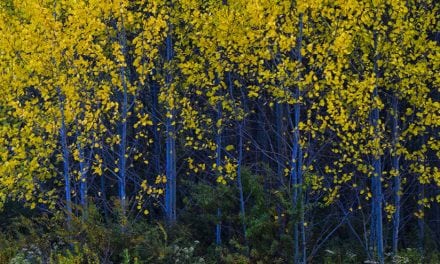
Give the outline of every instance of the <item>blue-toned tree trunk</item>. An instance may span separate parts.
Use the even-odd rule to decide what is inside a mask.
[[[277,174],[276,185],[277,189],[283,188],[281,187],[284,186],[284,161],[285,163],[284,156],[284,147],[282,141],[284,137],[283,134],[284,132],[282,123],[284,115],[283,104],[278,102],[275,105],[275,116],[276,120],[275,125],[276,133],[275,138],[276,136],[276,149],[277,155],[275,160],[277,168]],[[278,217],[278,226],[279,224],[278,232],[280,237],[284,233],[285,225],[283,221],[282,212],[283,209],[281,204],[278,202],[276,205],[276,209]]]
[[[246,222],[245,205],[244,194],[242,182],[242,177],[241,173],[242,169],[243,151],[243,125],[242,121],[238,124],[239,134],[238,152],[237,169],[237,184],[239,192],[240,204],[240,215],[242,220],[242,224],[243,234],[245,241],[247,247],[248,245],[246,231]]]
[[[399,119],[398,109],[398,100],[397,95],[394,95],[392,101],[393,108],[392,119],[392,142],[393,146],[392,155],[392,169],[395,174],[394,179],[393,193],[394,199],[395,211],[393,215],[393,223],[392,244],[393,254],[397,256],[398,250],[400,219],[401,195],[400,193],[401,187],[400,171],[399,164],[400,156],[397,152],[397,146],[399,134],[399,124],[398,117]]]
[[[216,127],[216,168],[219,168],[221,165],[221,157],[222,151],[221,153],[222,145],[222,137],[221,139],[222,132],[222,128],[220,127]],[[222,215],[220,206],[217,209],[217,213],[216,234],[216,245],[220,245],[222,241],[221,234],[222,223],[221,222]],[[221,120],[222,118],[222,106],[220,101],[217,105],[217,121]]]
[[[151,91],[152,107],[152,115],[153,127],[152,125],[153,133],[153,141],[154,139],[153,146],[154,151],[153,156],[153,171],[155,176],[159,175],[161,172],[161,167],[160,163],[161,157],[161,145],[159,131],[158,131],[160,120],[159,115],[159,111],[158,107],[159,107],[158,101],[159,91],[159,85],[154,81],[152,81]]]
[[[303,157],[302,149],[300,143],[300,132],[299,128],[301,107],[300,106],[300,88],[298,84],[294,94],[295,98],[293,123],[293,142],[291,159],[292,169],[291,167],[292,195],[292,202],[295,212],[293,232],[294,252],[294,263],[306,263],[307,256],[306,253],[306,247],[304,223],[304,207],[303,202],[304,202],[302,189],[303,181],[302,161]],[[302,65],[302,56],[301,52],[303,33],[303,14],[299,14],[298,34],[296,52],[297,61]],[[299,81],[301,76],[297,77]]]
[[[106,176],[102,175],[100,177],[100,186],[102,201],[105,221],[108,222],[109,220],[109,214],[107,204],[106,186],[105,177]]]
[[[240,213],[240,217],[242,221],[243,236],[245,241],[245,245],[248,246],[246,231],[246,220],[245,207],[244,194],[242,182],[242,176],[241,171],[242,173],[243,150],[243,136],[244,116],[243,119],[237,121],[238,133],[238,147],[237,170],[237,185],[239,193]],[[228,72],[226,77],[227,79],[227,83],[230,95],[234,100],[234,94],[233,92],[234,86],[231,74],[231,72]],[[242,97],[242,98],[244,102],[244,97]],[[245,105],[245,102],[242,103]]]
[[[417,220],[418,232],[418,240],[419,238],[418,248],[420,255],[423,257],[425,253],[425,226],[423,217],[419,217]],[[425,190],[424,185],[418,182],[418,197],[419,201],[423,200],[425,197]],[[424,205],[418,202],[417,207],[417,211],[422,213],[424,216]]]
[[[80,196],[80,203],[82,210],[82,215],[83,219],[87,219],[87,167],[85,159],[84,150],[79,141],[78,141],[77,145],[79,153],[79,157],[80,177],[80,186],[79,190]]]
[[[283,104],[278,102],[275,104],[276,132],[276,142],[277,158],[276,162],[277,168],[277,178],[278,184],[276,185],[280,186],[284,185],[284,173],[283,168],[284,170],[283,148],[284,150],[282,141],[284,136],[283,135],[283,125],[282,125],[284,114],[283,108]]]
[[[128,100],[128,95],[127,78],[126,67],[122,66],[119,69],[120,78],[121,78],[122,91],[121,114],[119,124],[119,133],[120,139],[118,155],[119,162],[118,165],[118,193],[120,202],[121,218],[122,216],[123,225],[125,224],[125,220],[127,207],[126,196],[126,179],[127,145],[127,129],[128,107],[129,109]],[[126,46],[127,42],[125,28],[122,20],[122,25],[118,33],[118,40],[121,47],[121,52],[125,57],[127,53]]]
[[[69,171],[70,167],[69,154],[67,139],[67,130],[65,122],[65,109],[64,105],[65,101],[64,94],[63,96],[59,87],[57,87],[57,91],[59,100],[59,105],[61,116],[61,122],[60,135],[62,151],[63,165],[63,173],[65,188],[66,209],[67,215],[67,225],[69,230],[71,226],[72,209],[71,188],[70,175]]]
[[[80,126],[78,121],[76,118],[76,144],[79,155],[79,172],[80,176],[79,181],[80,179],[79,188],[79,198],[80,196],[79,205],[81,206],[82,214],[82,220],[87,219],[88,204],[87,203],[87,193],[88,189],[87,180],[87,174],[89,169],[90,161],[92,157],[92,152],[90,149],[88,158],[86,160],[85,150],[82,144],[81,140],[81,135]],[[83,112],[85,110],[82,108]]]
[[[381,149],[375,149],[376,153],[373,153],[373,168],[372,183],[371,181],[373,195],[372,200],[372,223],[373,245],[376,251],[377,257],[379,262],[382,263],[384,262],[383,233],[382,214],[382,182],[381,184],[382,173],[381,158],[379,153]],[[379,77],[379,72],[377,60],[378,60],[377,48],[378,44],[377,36],[377,32],[374,32],[374,51],[375,55],[374,60],[374,72],[376,79],[376,83],[374,88],[372,97],[374,102],[379,96],[378,93],[377,80]],[[372,117],[371,117],[375,135],[374,139],[378,140],[380,131],[379,126],[379,108],[375,105],[372,111]]]
[[[175,223],[176,219],[176,155],[175,140],[176,134],[174,121],[175,117],[175,113],[174,106],[171,106],[166,115],[166,120],[165,124],[166,128],[166,176],[167,178],[165,194],[165,207],[166,219],[169,225]],[[169,29],[168,35],[166,39],[166,61],[170,67],[169,63],[171,62],[173,55],[173,51],[171,33],[171,29]],[[165,78],[165,86],[170,89],[172,80],[171,71],[168,67]]]

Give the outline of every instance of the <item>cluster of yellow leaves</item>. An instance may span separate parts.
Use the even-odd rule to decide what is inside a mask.
[[[440,122],[439,101],[431,95],[440,85],[440,54],[438,45],[427,36],[438,26],[438,5],[430,4],[428,10],[420,5],[399,0],[387,1],[299,1],[293,6],[292,1],[230,1],[227,6],[218,1],[183,0],[169,5],[168,1],[82,0],[40,1],[35,0],[23,1],[11,0],[12,7],[0,4],[0,89],[3,95],[0,100],[0,203],[11,197],[28,201],[32,207],[38,199],[52,199],[52,195],[36,198],[40,182],[59,176],[53,157],[60,159],[59,134],[61,119],[65,121],[71,141],[68,147],[74,162],[73,175],[80,176],[79,165],[87,160],[80,155],[84,149],[102,151],[105,143],[112,154],[125,139],[117,134],[120,124],[131,120],[135,142],[149,148],[152,143],[151,126],[155,127],[157,133],[163,132],[162,124],[157,124],[142,96],[156,84],[160,88],[159,103],[170,126],[181,128],[167,136],[184,138],[184,146],[194,152],[200,151],[208,159],[201,162],[188,157],[188,171],[208,173],[206,164],[214,161],[217,149],[215,138],[252,114],[247,108],[246,100],[267,102],[271,108],[275,103],[302,106],[302,121],[297,129],[301,132],[300,145],[306,148],[311,141],[327,144],[329,135],[336,144],[331,146],[328,166],[312,172],[309,181],[312,190],[326,192],[325,203],[329,204],[337,199],[343,185],[351,188],[361,179],[365,180],[372,175],[371,157],[382,158],[392,149],[389,123],[384,113],[391,113],[388,95],[397,97],[406,111],[399,116],[401,132],[392,151],[410,161],[409,170],[418,177],[420,183],[440,186],[440,171],[427,161],[434,156],[440,158],[439,136],[425,137],[438,129]],[[130,144],[124,157],[118,157],[108,163],[99,154],[93,155],[89,166],[82,170],[100,176],[109,172],[118,173],[120,158],[148,165],[150,154]],[[225,184],[236,177],[236,146],[228,141],[223,150],[230,154],[209,169],[219,183]],[[174,56],[170,62],[165,59],[163,47],[168,35],[172,37]],[[142,184],[143,191],[149,195],[164,191]],[[400,174],[391,170],[382,174],[385,182]],[[376,108],[381,114],[376,125],[371,122],[371,113]],[[129,99],[128,108],[120,99],[126,88]],[[300,43],[303,61],[299,62],[296,48]],[[331,176],[330,187],[324,187],[323,178]],[[415,147],[411,146],[423,137],[427,138]],[[155,184],[166,183],[162,175]],[[363,192],[364,197],[370,199],[370,192]],[[303,20],[300,34],[299,17]],[[124,106],[129,109],[124,117]],[[220,108],[222,117],[216,117]],[[373,94],[376,86],[379,95]],[[310,158],[306,152],[302,158]],[[300,94],[295,96],[296,87]]]

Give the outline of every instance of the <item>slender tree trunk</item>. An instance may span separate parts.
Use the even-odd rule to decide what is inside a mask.
[[[65,110],[64,105],[65,101],[64,94],[63,96],[59,87],[57,87],[57,91],[59,99],[59,105],[61,116],[61,125],[60,132],[62,152],[63,162],[63,172],[65,187],[66,210],[67,212],[67,226],[70,231],[71,225],[72,209],[71,188],[70,175],[69,171],[70,167],[69,154],[67,139],[67,130],[65,122]]]
[[[79,157],[80,161],[79,160],[80,172],[80,204],[82,208],[82,218],[85,219],[87,218],[87,166],[85,160],[84,150],[80,142],[78,140],[77,145],[79,153]]]
[[[248,246],[248,244],[246,232],[246,218],[245,209],[244,192],[243,190],[241,170],[243,157],[243,123],[241,120],[239,124],[238,123],[239,129],[239,136],[238,151],[237,172],[237,184],[239,192],[240,204],[240,214],[242,221],[243,236],[244,236],[246,246]]]
[[[176,220],[176,165],[175,132],[175,123],[174,125],[175,113],[174,106],[170,106],[166,115],[166,173],[167,179],[165,195],[165,207],[166,217],[168,224],[173,224]],[[173,51],[171,35],[171,29],[169,29],[168,35],[166,39],[166,62],[169,63],[171,62],[173,55]],[[171,71],[172,70],[168,69],[165,78],[165,84],[167,89],[171,90],[171,81],[172,83]],[[174,91],[170,91],[171,93]]]
[[[161,145],[159,132],[158,130],[160,121],[159,117],[158,100],[159,91],[159,87],[157,83],[153,81],[152,86],[151,96],[152,102],[152,115],[153,127],[152,125],[153,133],[153,141],[154,139],[153,146],[154,151],[153,158],[153,171],[155,176],[159,175],[161,172],[160,160],[161,158]]]
[[[278,186],[282,186],[284,183],[284,174],[283,167],[284,169],[283,163],[284,165],[283,152],[283,147],[282,140],[284,136],[283,135],[283,126],[282,124],[284,115],[283,104],[279,103],[275,103],[276,133],[276,141],[277,157],[277,176]]]
[[[374,238],[374,245],[377,252],[377,256],[380,263],[384,263],[383,233],[382,218],[382,201],[381,164],[380,150],[379,147],[373,155],[373,162],[372,189],[373,193],[372,204],[372,218]],[[373,92],[373,102],[379,97],[378,93],[377,80],[379,77],[379,71],[377,62],[378,58],[377,50],[378,40],[377,31],[374,34],[374,50],[375,54],[374,61],[374,71],[376,79],[376,83]],[[375,135],[375,140],[379,140],[379,110],[377,106],[374,106],[372,113],[372,124],[374,129]]]
[[[425,238],[425,234],[424,215],[424,208],[422,204],[418,203],[417,208],[419,212],[422,212],[423,217],[419,217],[417,220],[419,244],[419,251],[422,257],[423,256],[424,256],[425,245],[424,244]],[[418,188],[419,200],[423,200],[425,197],[425,192],[424,185],[420,183],[418,183]]]
[[[221,137],[222,131],[221,125],[220,127],[216,127],[216,168],[219,168],[221,165],[221,157],[222,139]],[[220,206],[217,209],[217,214],[216,235],[216,245],[220,245],[222,241],[221,234],[221,230],[222,226],[221,219],[222,215]],[[220,101],[217,105],[217,122],[222,119],[222,106]]]
[[[167,179],[165,197],[165,203],[166,217],[169,224],[175,223],[176,219],[176,164],[175,141],[174,137],[175,131],[173,123],[173,118],[167,116],[166,125],[166,171]]]
[[[400,156],[397,152],[397,146],[399,134],[399,126],[398,117],[399,119],[398,110],[398,100],[397,95],[394,95],[392,100],[393,110],[393,118],[392,127],[393,125],[392,134],[393,147],[392,158],[392,168],[394,175],[394,189],[393,187],[394,196],[395,212],[393,215],[393,225],[392,244],[393,254],[397,256],[398,250],[399,233],[400,223],[400,217],[401,197],[400,190],[401,192],[401,187],[399,162]]]
[[[238,148],[237,171],[237,185],[239,193],[240,213],[240,217],[242,221],[243,237],[244,235],[245,244],[248,248],[248,243],[246,233],[246,228],[245,205],[243,188],[242,181],[242,174],[243,148],[243,136],[244,116],[242,120],[237,121],[238,131]],[[232,77],[230,72],[228,72],[226,77],[230,95],[234,100],[233,89],[233,84]]]
[[[304,223],[304,207],[303,202],[304,202],[302,189],[303,181],[302,161],[303,157],[300,141],[300,132],[299,128],[300,118],[300,88],[297,84],[295,94],[293,139],[292,154],[292,169],[291,174],[293,190],[293,207],[296,211],[298,213],[294,220],[294,228],[293,232],[294,238],[294,263],[306,263],[307,256],[306,255],[306,247]],[[296,53],[299,64],[302,64],[302,56],[301,51],[303,32],[303,14],[299,14],[299,29],[297,41]]]
[[[302,261],[305,264],[307,259],[306,248],[306,244],[305,223],[305,195],[303,187],[304,185],[303,176],[302,165],[303,155],[301,146],[299,147],[298,158],[298,179],[300,203],[300,221],[299,225],[301,237]]]
[[[105,177],[106,176],[102,175],[100,177],[100,186],[102,199],[103,207],[105,222],[108,223],[109,219],[109,215],[107,206],[107,202],[106,189]]]
[[[283,104],[277,102],[275,105],[276,133],[275,138],[276,136],[276,148],[277,154],[276,164],[277,168],[276,169],[277,172],[276,187],[278,190],[284,186],[284,147],[282,141],[284,132],[282,122],[283,122],[284,112]],[[284,232],[285,226],[282,215],[282,209],[283,211],[282,205],[278,202],[276,205],[276,212],[277,210],[279,229],[278,227],[279,238]]]
[[[255,125],[255,130],[256,132],[252,135],[252,139],[256,142],[255,155],[255,159],[254,163],[258,165],[255,168],[255,175],[257,175],[265,172],[268,164],[267,152],[268,148],[268,142],[267,131],[265,122],[266,118],[264,110],[264,100],[259,100],[255,103],[259,104],[256,108],[257,113],[255,116],[253,121]],[[273,180],[269,177],[264,177],[264,192],[268,194],[272,181]]]
[[[123,225],[125,225],[126,209],[127,206],[126,201],[126,172],[127,150],[126,152],[127,144],[127,132],[128,104],[128,90],[127,83],[126,70],[125,66],[120,66],[119,70],[121,80],[122,90],[121,114],[120,127],[120,134],[119,153],[118,157],[119,161],[118,168],[119,195],[122,220],[124,221]],[[121,53],[125,56],[127,51],[126,50],[126,35],[124,26],[122,20],[122,26],[118,33],[118,40],[121,47]]]

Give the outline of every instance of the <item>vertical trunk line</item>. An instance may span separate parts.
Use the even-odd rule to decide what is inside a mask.
[[[126,211],[126,166],[127,128],[128,102],[128,92],[126,76],[126,70],[124,66],[121,66],[119,70],[123,92],[122,111],[121,115],[120,132],[119,157],[119,162],[118,166],[119,172],[119,194],[122,219],[125,223]],[[121,46],[121,52],[125,57],[126,51],[126,38],[124,26],[123,24],[120,32],[118,32],[119,43]]]
[[[80,163],[79,161],[80,171],[80,202],[83,212],[82,211],[82,216],[83,220],[87,218],[87,182],[86,171],[87,169],[85,163],[85,159],[84,150],[79,141],[77,145],[79,151],[79,155]]]
[[[61,88],[57,87],[57,91],[59,100],[59,105],[61,116],[61,125],[60,132],[61,142],[63,161],[63,172],[65,187],[66,208],[67,214],[67,226],[69,231],[71,228],[72,207],[71,190],[71,186],[69,169],[70,167],[69,157],[69,153],[67,139],[67,131],[65,122],[64,101],[65,99],[61,92]]]
[[[284,185],[284,174],[283,169],[284,159],[282,159],[283,155],[283,145],[281,141],[283,136],[283,132],[282,119],[284,115],[283,106],[282,104],[277,102],[275,105],[276,125],[276,143],[277,159],[276,163],[277,167],[277,171],[276,188],[279,189]],[[277,202],[276,206],[276,210],[278,218],[279,229],[278,230],[279,236],[280,238],[285,229],[285,224],[283,223],[282,210],[283,210],[281,202]]]
[[[219,168],[221,165],[221,156],[222,140],[221,136],[222,134],[221,127],[218,127],[216,133],[216,146],[217,144],[216,153],[216,168]],[[220,246],[222,241],[221,236],[221,229],[222,225],[221,220],[222,215],[220,207],[218,207],[217,210],[217,214],[216,235],[216,244]],[[217,121],[221,120],[222,118],[222,107],[221,102],[217,102]]]
[[[398,100],[397,95],[394,95],[392,100],[393,110],[393,132],[392,130],[393,138],[392,169],[395,173],[394,178],[394,195],[395,211],[393,215],[393,225],[392,244],[393,254],[397,256],[398,250],[399,233],[400,223],[400,218],[401,196],[400,192],[401,186],[400,172],[399,163],[400,155],[398,155],[397,150],[397,146],[399,134],[398,107]]]
[[[175,137],[174,116],[175,114],[174,105],[172,109],[168,109],[166,116],[166,175],[167,179],[165,195],[165,205],[166,217],[168,224],[173,224],[176,220],[176,164],[175,141]],[[172,47],[171,30],[171,26],[168,22],[169,30],[168,34],[166,38],[166,62],[169,63],[171,62],[173,55]],[[166,73],[165,80],[165,84],[168,89],[171,90],[171,81],[172,83],[171,69],[168,68]]]
[[[305,216],[303,202],[304,204],[302,185],[303,184],[302,157],[303,153],[300,144],[300,132],[299,128],[301,107],[300,104],[300,88],[298,83],[295,90],[294,119],[294,124],[292,156],[292,170],[293,202],[293,207],[298,214],[294,222],[294,263],[306,263],[307,256],[306,253],[306,242],[304,220]],[[296,50],[297,60],[300,65],[302,64],[302,56],[301,52],[303,33],[303,13],[299,14],[298,33]],[[298,80],[300,80],[301,74],[299,69],[298,72]]]
[[[241,170],[242,163],[243,157],[243,125],[242,120],[241,123],[237,126],[239,126],[239,143],[237,169],[237,183],[239,191],[240,201],[240,211],[242,222],[243,235],[245,240],[245,244],[248,249],[248,242],[246,232],[246,224],[245,205],[243,187],[242,183]]]
[[[381,172],[381,161],[379,152],[379,148],[375,150],[378,153],[373,153],[373,165],[374,171],[372,177],[372,182],[373,196],[372,203],[374,230],[374,240],[378,259],[380,263],[384,263],[383,233],[382,218],[382,195]],[[379,72],[378,65],[377,61],[379,56],[377,51],[378,47],[378,35],[376,31],[374,33],[374,72],[376,80],[375,85],[373,92],[373,102],[379,97],[378,92],[377,80],[379,77]],[[374,129],[375,136],[375,140],[379,140],[379,129],[378,125],[379,121],[379,110],[377,106],[374,106],[372,117],[372,121]]]

